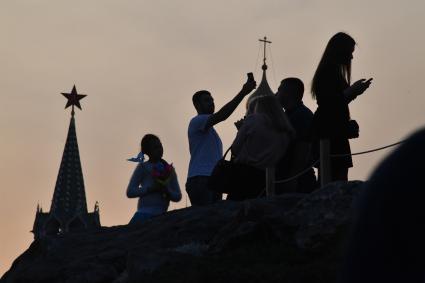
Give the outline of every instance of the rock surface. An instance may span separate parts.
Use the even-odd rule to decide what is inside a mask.
[[[105,227],[97,231],[72,234],[46,238],[32,243],[28,250],[15,260],[11,268],[0,281],[9,283],[32,282],[42,283],[47,282],[110,283],[151,282],[298,282],[335,282],[342,259],[352,217],[353,203],[361,191],[363,183],[359,181],[333,183],[309,195],[297,194],[238,202],[224,201],[210,206],[197,208],[192,207],[170,212],[137,226],[127,226]]]

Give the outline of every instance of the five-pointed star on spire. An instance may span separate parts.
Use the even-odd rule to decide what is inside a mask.
[[[82,109],[79,100],[80,100],[86,96],[88,96],[83,94],[78,94],[76,88],[74,84],[72,91],[70,92],[72,93],[60,93],[68,99],[65,109],[69,107],[70,106],[77,106],[81,111]],[[73,109],[75,107],[72,107],[72,111]]]

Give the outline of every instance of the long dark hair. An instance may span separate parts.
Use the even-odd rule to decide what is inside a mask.
[[[354,49],[356,42],[351,36],[343,32],[339,32],[330,39],[326,47],[315,73],[312,82],[311,91],[313,98],[317,97],[318,90],[321,88],[321,84],[330,80],[335,82],[341,86],[345,85],[349,86],[351,82],[351,55]]]
[[[265,95],[257,98],[255,101],[256,104],[255,113],[261,113],[266,115],[275,129],[281,132],[286,132],[292,137],[296,134],[288,118],[276,97],[271,95]]]

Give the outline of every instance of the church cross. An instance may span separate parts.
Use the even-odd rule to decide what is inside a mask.
[[[267,40],[267,38],[265,35],[264,39],[259,39],[259,41],[264,43],[263,56],[263,66],[267,65],[266,64],[265,61],[266,63],[266,44],[269,43],[271,44],[272,42]]]

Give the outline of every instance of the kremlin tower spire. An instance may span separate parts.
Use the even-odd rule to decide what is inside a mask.
[[[36,239],[49,235],[56,235],[62,233],[66,233],[78,230],[100,227],[99,212],[97,208],[93,213],[88,213],[83,175],[80,159],[75,123],[75,117],[74,105],[81,110],[80,100],[87,95],[78,94],[75,85],[70,93],[62,93],[68,100],[65,109],[72,106],[71,116],[68,133],[52,200],[50,212],[43,213],[41,209],[37,209],[36,217],[32,233],[33,232]]]

